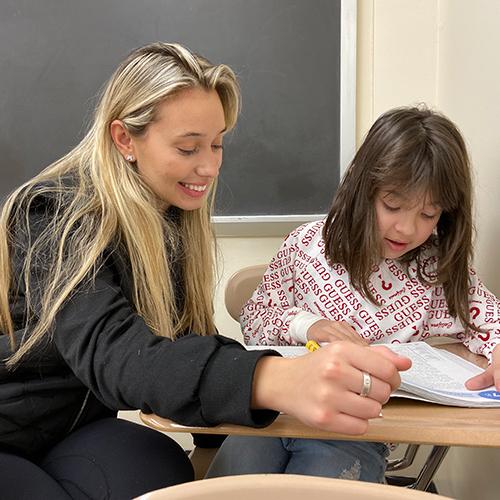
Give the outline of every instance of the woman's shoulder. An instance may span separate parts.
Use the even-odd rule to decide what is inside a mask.
[[[37,216],[44,213],[47,217],[54,215],[54,212],[69,204],[74,197],[76,184],[74,179],[68,176],[55,179],[46,179],[27,183],[18,190],[13,201],[13,212],[23,216]]]

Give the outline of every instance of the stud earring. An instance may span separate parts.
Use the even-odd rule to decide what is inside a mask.
[[[125,158],[126,160],[126,161],[130,162],[134,162],[136,161],[134,156],[132,154],[128,154],[128,156],[127,154]]]

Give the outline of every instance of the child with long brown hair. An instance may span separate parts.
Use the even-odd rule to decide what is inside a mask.
[[[260,285],[242,311],[241,322],[246,344],[297,345],[313,339],[318,342],[367,344],[412,342],[435,336],[451,337],[462,341],[472,352],[486,356],[491,363],[487,370],[467,383],[468,389],[478,389],[494,384],[500,391],[500,301],[486,289],[471,266],[473,226],[471,169],[465,143],[456,126],[441,114],[422,106],[389,110],[375,121],[354,158],[337,191],[330,211],[325,220],[303,225],[289,235],[269,266]],[[298,473],[383,482],[388,450],[384,443],[229,437],[223,445],[208,475],[268,472]]]

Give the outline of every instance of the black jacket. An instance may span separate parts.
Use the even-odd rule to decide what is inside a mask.
[[[116,414],[117,410],[136,409],[166,417],[185,425],[211,426],[223,422],[255,426],[267,426],[276,416],[276,412],[250,409],[253,374],[256,363],[261,356],[276,353],[259,351],[248,352],[236,341],[219,335],[203,336],[189,333],[175,341],[153,335],[132,305],[129,269],[125,261],[116,251],[107,255],[92,287],[78,290],[58,314],[51,337],[38,344],[14,370],[7,370],[3,361],[0,365],[0,447],[30,456],[42,452],[75,429],[93,420]],[[18,342],[24,333],[25,302],[22,283],[11,306]],[[50,201],[38,200],[30,211],[30,226],[35,234],[50,218]],[[15,276],[19,276],[25,244],[16,248],[13,266]],[[7,336],[0,334],[0,355],[3,360],[11,353]]]

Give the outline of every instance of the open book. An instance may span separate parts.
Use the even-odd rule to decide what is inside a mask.
[[[470,391],[465,388],[465,381],[484,370],[479,367],[450,352],[432,347],[423,341],[403,344],[391,344],[386,346],[399,354],[406,356],[412,360],[412,367],[407,371],[400,373],[402,382],[400,388],[391,395],[395,397],[405,397],[445,405],[467,407],[500,407],[500,392],[497,392],[493,386],[479,391]],[[276,350],[286,357],[292,357],[302,355],[308,352],[305,347],[285,346],[247,346],[247,349],[271,349]]]

